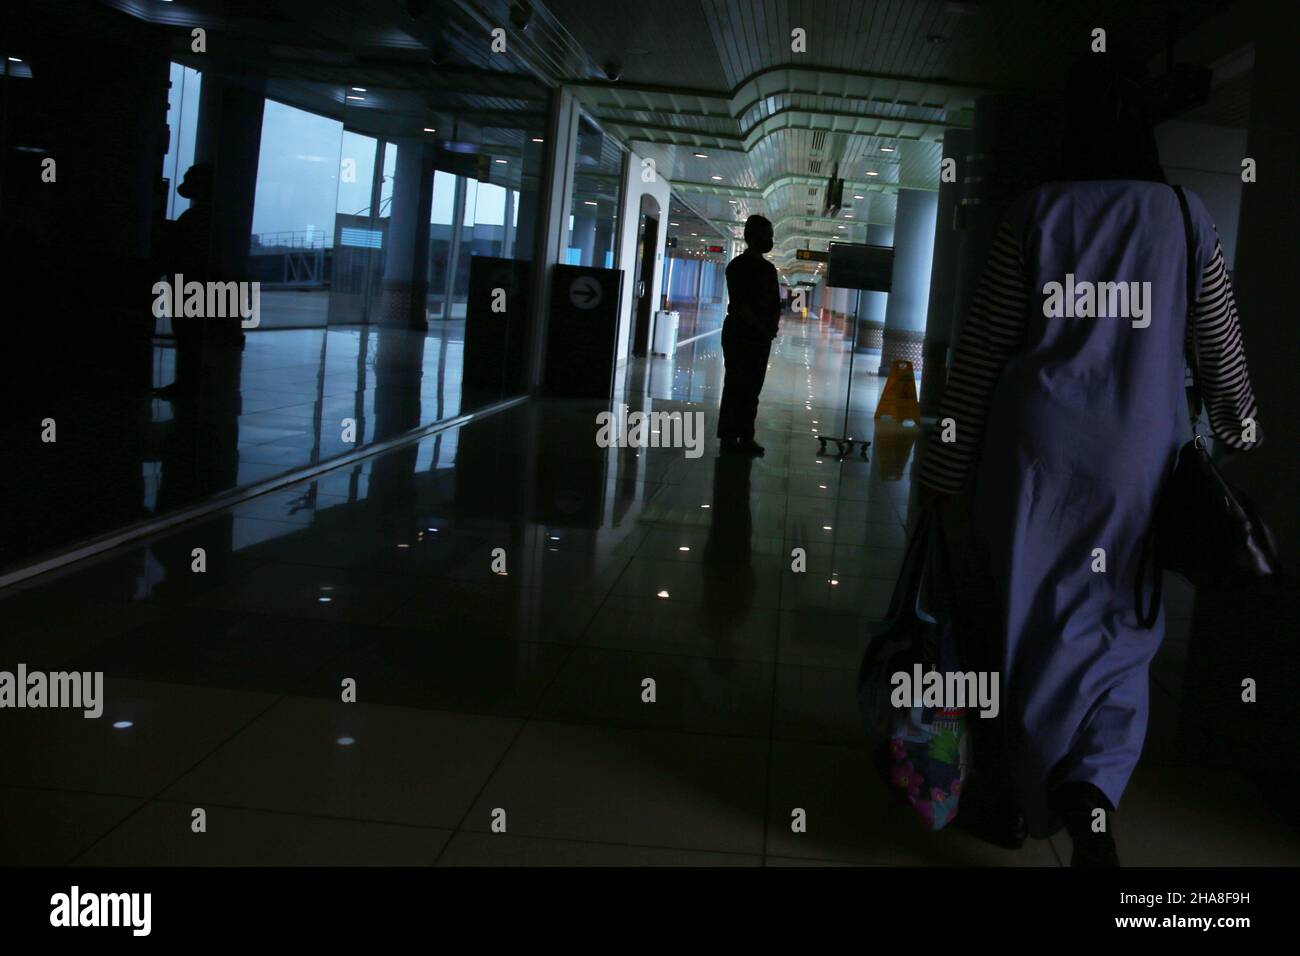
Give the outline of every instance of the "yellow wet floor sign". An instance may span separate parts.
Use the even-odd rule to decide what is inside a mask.
[[[915,382],[912,362],[904,360],[895,360],[892,364],[876,410],[874,415],[874,419],[889,418],[896,422],[911,420],[919,425],[920,419],[919,405],[915,389]]]

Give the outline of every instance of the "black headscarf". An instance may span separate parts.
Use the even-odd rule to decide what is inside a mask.
[[[1064,96],[1064,133],[1062,147],[1062,178],[1067,180],[1124,179],[1165,182],[1152,125],[1144,97],[1145,69],[1137,61],[1113,53],[1090,53],[1077,60],[1068,73]]]

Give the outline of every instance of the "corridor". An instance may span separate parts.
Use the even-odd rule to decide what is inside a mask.
[[[690,865],[975,864],[1061,866],[1069,860],[1065,834],[1004,852],[954,830],[928,835],[878,782],[866,754],[854,683],[871,622],[884,611],[903,550],[915,430],[871,421],[881,386],[878,351],[856,354],[849,433],[872,440],[867,459],[818,457],[816,435],[842,431],[850,349],[840,327],[785,313],[757,419],[766,457],[718,456],[712,437],[696,460],[673,448],[599,448],[593,439],[601,401],[540,399],[442,431],[0,593],[0,659],[39,668],[105,672],[105,717],[86,721],[78,711],[8,713],[0,772],[0,820],[0,863],[61,865],[402,864]],[[1152,720],[1145,756],[1118,816],[1128,865],[1282,865],[1298,858],[1300,841],[1244,776],[1200,764],[1180,734],[1191,592],[1170,577],[1166,597],[1170,631],[1153,670]],[[711,437],[723,375],[717,335],[705,335],[666,358],[634,359],[619,371],[618,392],[632,410],[704,412]],[[807,572],[791,571],[793,548],[807,549]],[[807,832],[792,832],[792,814],[806,812]],[[206,570],[194,572],[194,548],[205,549]],[[192,827],[197,808],[206,812],[206,833]]]

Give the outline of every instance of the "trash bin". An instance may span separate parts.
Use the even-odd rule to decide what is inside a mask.
[[[661,310],[655,314],[652,354],[670,356],[675,352],[680,318],[680,312]]]

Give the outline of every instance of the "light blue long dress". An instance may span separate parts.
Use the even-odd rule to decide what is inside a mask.
[[[941,413],[955,417],[961,446],[929,445],[926,482],[940,488],[964,467],[963,454],[975,461],[975,514],[1004,618],[1003,680],[1007,743],[1014,783],[1032,835],[1045,836],[1058,826],[1047,806],[1048,790],[1067,779],[1092,782],[1117,806],[1141,753],[1148,718],[1148,667],[1164,635],[1163,610],[1150,630],[1140,627],[1134,592],[1142,548],[1161,486],[1189,432],[1185,400],[1186,266],[1184,228],[1177,196],[1168,185],[1133,180],[1047,183],[1017,199],[1006,218],[957,353]],[[1147,318],[1119,317],[1049,315],[1048,283],[1066,283],[1069,272],[1077,289],[1090,282],[1145,283]],[[1221,258],[1214,226],[1199,198],[1188,193],[1196,239],[1197,276]]]

